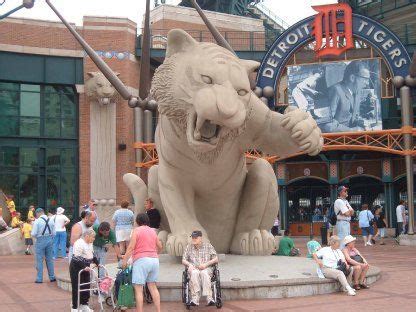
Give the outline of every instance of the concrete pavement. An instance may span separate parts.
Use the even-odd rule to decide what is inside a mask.
[[[236,311],[240,312],[259,311],[314,311],[318,310],[343,311],[416,311],[416,270],[414,269],[416,261],[416,247],[399,246],[390,238],[384,246],[363,247],[360,241],[357,246],[367,258],[369,262],[381,268],[382,272],[381,279],[368,290],[359,290],[357,297],[349,297],[341,293],[297,298],[240,301],[226,301],[222,311]],[[33,312],[42,311],[69,311],[70,306],[70,293],[57,288],[55,283],[46,282],[47,278],[45,273],[43,284],[34,284],[35,272],[33,256],[0,256],[0,312],[14,312],[29,311]],[[179,301],[172,303],[162,303],[162,311],[187,311]],[[306,254],[305,244],[306,239],[296,237],[295,241],[298,247],[301,247],[302,255]],[[58,260],[56,265],[58,270],[67,265],[64,260]],[[217,309],[201,307],[193,310],[204,311],[213,311]],[[145,311],[154,311],[153,307],[145,304]],[[95,310],[98,311],[98,307],[95,301]]]

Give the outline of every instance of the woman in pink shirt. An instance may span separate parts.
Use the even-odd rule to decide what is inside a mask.
[[[160,312],[160,296],[156,284],[159,272],[159,263],[158,252],[162,250],[162,245],[158,238],[156,233],[153,229],[149,227],[149,219],[146,213],[141,213],[137,215],[136,220],[138,227],[133,230],[129,245],[123,259],[123,268],[127,267],[127,261],[131,256],[133,260],[132,282],[135,288],[136,308],[136,312],[142,312],[143,308],[143,288],[146,282],[150,292],[157,311]]]

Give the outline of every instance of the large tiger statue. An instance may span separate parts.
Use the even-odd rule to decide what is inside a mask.
[[[274,155],[285,156],[300,152],[316,155],[320,152],[323,142],[320,130],[310,114],[293,108],[281,114],[272,111],[251,91],[248,75],[258,68],[259,63],[240,59],[229,51],[213,43],[199,43],[183,30],[176,29],[169,32],[165,62],[154,73],[150,95],[158,102],[159,118],[155,136],[155,141],[160,164],[149,168],[148,187],[138,176],[129,173],[124,176],[124,181],[134,196],[137,211],[142,211],[144,198],[150,196],[163,214],[162,232],[158,235],[166,240],[166,250],[170,255],[181,256],[193,230],[201,230],[205,239],[209,240],[218,252],[248,255],[270,255],[274,246],[273,237],[269,231],[279,211],[276,177],[271,166],[266,160],[257,159],[247,169],[244,152],[254,148]]]

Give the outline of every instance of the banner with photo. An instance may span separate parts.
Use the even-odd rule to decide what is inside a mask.
[[[381,108],[380,59],[374,58],[349,61],[328,62],[288,66],[288,93],[289,105],[296,106],[311,113],[323,133],[374,130],[382,130]]]

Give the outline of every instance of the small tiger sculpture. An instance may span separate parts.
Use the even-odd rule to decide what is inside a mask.
[[[96,100],[100,105],[107,105],[114,102],[117,95],[118,94],[115,89],[107,79],[101,72],[88,72],[87,74],[89,78],[85,84],[87,95],[89,97]],[[116,73],[117,77],[120,73]]]
[[[201,229],[204,238],[210,241],[219,253],[228,253],[248,255],[270,255],[274,247],[273,236],[268,232],[279,211],[276,177],[270,164],[265,159],[257,159],[247,169],[244,151],[255,148],[267,153],[284,156],[303,151],[311,155],[319,154],[323,144],[321,133],[316,123],[308,113],[292,108],[281,114],[272,111],[251,91],[248,75],[257,69],[259,63],[240,59],[227,50],[213,43],[199,43],[183,30],[176,29],[169,32],[165,62],[155,71],[150,95],[158,102],[160,116],[155,135],[155,140],[160,164],[149,169],[148,186],[135,174],[126,174],[123,179],[134,196],[137,210],[143,210],[143,200],[148,196],[154,200],[156,207],[162,211],[162,231],[159,236],[166,239],[166,250],[170,255],[181,256],[193,230]]]

